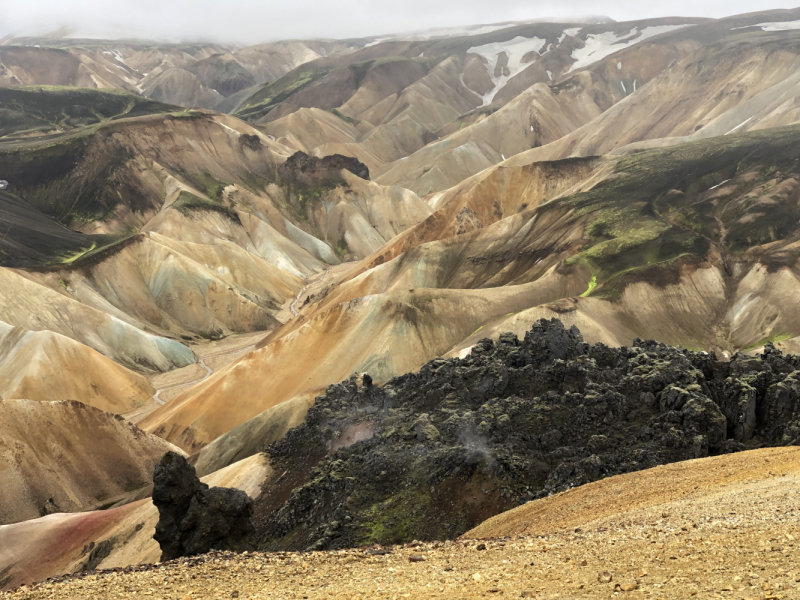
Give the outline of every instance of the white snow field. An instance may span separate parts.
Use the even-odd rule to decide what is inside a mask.
[[[764,31],[779,31],[800,30],[800,21],[787,21],[783,22],[777,22],[763,23],[750,26],[734,28],[731,30],[744,29],[748,29],[752,27],[760,27]]]
[[[585,42],[585,47],[574,51],[571,57],[576,61],[571,67],[569,72],[585,67],[618,51],[658,35],[686,27],[688,25],[668,25],[662,26],[645,27],[637,37],[638,29],[634,28],[626,34],[618,35],[613,32],[607,32],[600,34],[588,34]]]
[[[494,88],[482,96],[483,106],[490,104],[496,95],[506,84],[512,78],[530,65],[534,61],[523,63],[522,58],[531,51],[541,52],[547,40],[536,37],[528,38],[519,36],[504,42],[497,42],[470,48],[467,52],[477,54],[488,61],[487,69],[494,84]],[[502,52],[507,54],[508,60],[507,66],[509,74],[505,75],[495,76],[495,67]]]
[[[552,49],[552,43],[548,48],[546,39],[535,37],[529,38],[518,36],[510,40],[472,47],[467,51],[485,58],[489,75],[495,85],[491,90],[482,96],[483,106],[491,104],[497,94],[510,80],[536,61],[538,57],[523,63],[523,57],[533,51],[542,56]],[[686,27],[687,25],[650,26],[640,30],[634,28],[621,35],[611,32],[606,32],[599,34],[587,34],[584,48],[573,50],[572,57],[575,61],[568,72],[585,67],[618,51],[652,37]],[[507,55],[508,74],[495,75],[495,67],[502,53]],[[576,37],[583,28],[578,27],[564,30],[558,41],[560,45],[567,36]],[[552,80],[552,74],[548,71],[548,75]],[[617,69],[621,69],[621,62]]]

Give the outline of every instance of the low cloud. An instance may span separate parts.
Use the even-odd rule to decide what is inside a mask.
[[[527,0],[406,0],[390,2],[371,0],[230,0],[119,0],[112,2],[106,0],[33,0],[27,1],[4,0],[0,37],[13,33],[40,34],[67,26],[89,37],[113,37],[132,36],[177,41],[214,41],[246,45],[281,39],[304,38],[335,38],[360,37],[443,26],[451,26],[553,17],[566,20],[575,15],[606,15],[617,20],[624,20],[675,15],[718,17],[752,11],[755,4],[741,0],[676,0],[666,5],[659,3],[644,3],[639,0],[608,0],[602,3],[592,0],[531,1]],[[760,10],[792,7],[791,2],[768,2],[757,5]]]

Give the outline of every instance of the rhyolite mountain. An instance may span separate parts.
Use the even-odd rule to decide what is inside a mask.
[[[452,536],[519,502],[614,473],[752,446],[796,443],[793,374],[800,340],[800,109],[797,67],[800,9],[703,19],[674,17],[636,21],[515,22],[344,40],[277,41],[248,48],[222,44],[79,39],[69,34],[0,40],[0,179],[9,183],[0,193],[0,389],[9,418],[0,442],[10,458],[36,456],[10,472],[16,493],[0,535],[0,585],[6,587],[78,569],[157,561],[161,553],[153,537],[157,516],[146,471],[164,450],[180,451],[210,485],[237,486],[254,499],[255,522],[263,548],[305,548]]]

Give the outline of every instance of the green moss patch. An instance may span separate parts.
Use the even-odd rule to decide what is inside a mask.
[[[56,130],[64,131],[122,118],[173,112],[176,107],[122,91],[49,86],[0,88],[0,137]]]
[[[236,113],[239,118],[252,121],[257,120],[265,115],[280,103],[298,91],[326,78],[331,72],[333,68],[309,69],[299,68],[280,78],[264,85],[261,89],[248,99]]]
[[[198,196],[186,191],[182,191],[176,201],[172,204],[172,208],[179,211],[183,215],[188,218],[194,218],[201,211],[207,211],[216,212],[224,216],[237,224],[241,224],[240,218],[234,209],[232,208]]]
[[[780,181],[800,177],[800,126],[726,136],[665,148],[634,153],[619,160],[614,175],[592,189],[546,205],[542,212],[555,211],[569,214],[572,222],[579,221],[584,227],[584,241],[578,252],[566,262],[568,266],[583,262],[593,275],[595,284],[587,293],[610,298],[616,298],[628,283],[647,277],[672,282],[672,277],[658,271],[672,269],[676,263],[697,262],[705,258],[712,246],[732,255],[740,254],[768,243],[793,238],[800,218],[800,207],[792,196],[775,196]],[[715,194],[715,186],[724,183],[726,187]]]

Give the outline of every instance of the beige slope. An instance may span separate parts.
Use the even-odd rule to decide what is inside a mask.
[[[179,106],[213,108],[231,88],[226,78],[230,77],[227,61],[236,64],[249,84],[264,83],[280,76],[300,65],[324,56],[350,52],[346,45],[336,42],[312,41],[292,41],[271,43],[237,49],[217,44],[169,44],[116,40],[84,40],[65,38],[11,38],[4,38],[0,51],[0,85],[56,85],[95,88],[124,89]],[[214,89],[213,81],[223,84],[222,95]],[[220,56],[230,57],[230,61],[218,60]],[[201,80],[193,70],[204,75]]]
[[[242,186],[234,185],[226,188],[226,197],[237,204],[237,222],[215,211],[195,211],[188,215],[169,209],[181,192],[187,189],[199,197],[203,194],[169,176],[165,182],[166,196],[163,209],[143,227],[143,232],[152,232],[173,240],[212,247],[219,245],[232,244],[292,276],[302,278],[322,269],[323,261],[334,262],[338,260],[332,250],[322,241],[307,231],[308,226],[286,210],[285,192],[275,184],[269,184],[266,191],[256,194]]]
[[[754,484],[772,483],[779,485],[776,479],[789,477],[785,484],[794,484],[800,469],[800,448],[790,448],[764,449],[674,463],[639,472],[611,477],[539,500],[531,502],[491,518],[463,536],[468,539],[491,538],[537,534],[548,534],[556,531],[585,526],[599,519],[630,519],[636,514],[658,507],[667,516],[673,511],[682,512],[694,504],[697,508],[718,498],[726,503],[739,492],[752,496]]]
[[[553,270],[580,245],[584,232],[581,223],[572,221],[568,211],[552,211],[542,217],[534,210],[548,193],[558,193],[560,188],[548,186],[549,177],[563,170],[557,165],[543,164],[522,172],[510,169],[484,186],[466,186],[463,197],[456,194],[427,220],[399,235],[368,257],[344,270],[314,309],[319,310],[366,295],[417,288],[441,288],[460,289],[491,288],[530,282],[554,274]],[[564,169],[565,185],[579,181],[581,176],[592,172],[593,161],[580,161]],[[591,276],[578,267],[567,276],[587,283]],[[518,204],[521,200],[531,203],[524,209]],[[480,217],[487,218],[487,227],[481,223]],[[504,211],[511,213],[505,218],[500,218]],[[499,194],[504,188],[512,193]]]
[[[37,519],[0,527],[0,588],[9,589],[59,575],[80,571],[90,557],[90,546],[95,547],[105,541],[111,552],[96,565],[105,569],[157,562],[160,556],[159,546],[153,539],[155,526],[158,520],[158,512],[150,500],[141,500],[134,503],[106,510],[71,514],[55,514]],[[257,455],[203,478],[204,482],[211,486],[240,488],[253,498],[257,496],[265,479],[271,475],[270,467],[263,455]]]
[[[50,137],[46,140],[3,140],[0,144],[4,167],[19,172],[15,193],[50,214],[57,214],[61,223],[86,233],[127,233],[139,230],[163,208],[168,184],[174,180],[186,189],[205,195],[227,184],[240,184],[256,190],[275,178],[277,166],[292,152],[248,125],[230,116],[188,111],[181,113],[115,120],[86,128],[79,131]],[[50,178],[33,177],[32,156],[41,157],[41,168],[47,167]],[[52,171],[52,152],[67,157],[69,167]],[[95,217],[98,203],[108,206],[108,212],[102,212]],[[94,190],[91,198],[85,194],[87,188]],[[60,195],[52,190],[57,183]]]
[[[296,79],[315,72],[321,80],[299,88],[276,105],[269,105],[276,93],[263,89],[246,102],[241,114],[269,128],[276,120],[281,122],[273,133],[282,136],[289,116],[309,107],[331,109],[351,121],[363,135],[354,140],[342,139],[341,127],[330,128],[330,117],[315,121],[308,112],[300,127],[307,149],[320,156],[339,153],[359,158],[388,183],[398,183],[420,193],[441,190],[509,156],[555,140],[592,119],[634,90],[634,80],[640,86],[701,43],[693,39],[664,40],[664,36],[695,27],[704,20],[672,18],[574,27],[545,23],[499,29],[456,41],[419,44],[379,43],[336,60],[319,60],[310,64],[307,71],[295,71]],[[605,58],[614,53],[614,62],[597,69],[593,60]],[[588,66],[591,75],[563,78]],[[502,108],[516,99],[516,107],[503,114]],[[332,136],[324,142],[319,137],[327,133]]]
[[[398,93],[394,93],[371,105],[362,101],[358,95],[338,109],[345,115],[374,126],[355,143],[342,142],[331,140],[315,149],[315,154],[322,156],[338,153],[363,158],[373,171],[380,172],[385,165],[410,155],[426,145],[438,130],[461,115],[479,106],[480,98],[462,83],[463,72],[469,60],[451,56],[439,63],[424,76]]]
[[[432,212],[429,206],[411,191],[395,186],[383,186],[362,179],[347,171],[342,171],[345,185],[324,194],[312,210],[311,216],[315,229],[320,232],[320,237],[342,257],[349,260],[361,259],[369,255],[400,233],[425,220]]]
[[[626,96],[617,83],[598,68],[583,71],[573,75],[563,83],[551,85],[539,83],[525,90],[497,112],[426,146],[405,159],[388,165],[376,175],[378,183],[402,185],[422,194],[440,191],[455,185],[478,172],[524,151],[554,142],[596,119]],[[641,60],[646,57],[649,69],[665,68],[672,57],[686,55],[678,49],[644,45],[624,52],[610,60],[626,61],[628,55],[636,56]],[[682,50],[686,44],[678,45]]]
[[[256,415],[302,393],[345,379],[355,372],[367,372],[378,382],[415,369],[450,348],[485,323],[506,314],[583,291],[586,278],[550,276],[531,284],[492,290],[416,290],[364,296],[317,310],[309,318],[296,320],[267,340],[265,346],[252,352],[193,388],[184,392],[140,422],[141,427],[193,452]]]
[[[237,61],[250,71],[258,82],[266,82],[276,78],[301,65],[325,56],[348,52],[346,45],[336,42],[331,42],[311,40],[312,41],[287,41],[251,46],[238,50],[233,54]]]
[[[126,413],[142,405],[150,399],[155,391],[145,377],[116,363],[94,350],[69,338],[50,331],[33,332],[0,323],[0,396],[5,399],[27,399],[41,401],[77,400],[87,405],[113,413]]]
[[[301,150],[309,154],[313,153],[314,149],[326,143],[339,144],[356,141],[361,136],[361,132],[348,122],[327,111],[316,108],[302,108],[263,127],[264,132],[275,138],[277,142],[295,150]]]
[[[0,48],[0,84],[4,86],[29,85],[54,85],[93,88],[111,88],[137,92],[136,77],[131,77],[130,70],[121,65],[119,69],[105,55],[81,51],[69,52],[61,49],[12,46]]]
[[[14,270],[3,268],[0,272],[0,320],[11,325],[33,331],[49,330],[76,340],[129,367],[137,369],[167,370],[195,362],[191,351],[179,342],[146,332],[116,316],[82,303],[69,296],[66,290],[57,291],[34,281]]]
[[[215,337],[227,333],[269,329],[277,324],[273,317],[288,298],[293,297],[302,286],[301,281],[232,243],[221,241],[213,246],[179,241],[152,233],[142,236],[109,258],[89,267],[56,271],[29,277],[87,305],[116,316],[141,328],[148,326],[169,335]],[[177,211],[170,211],[186,221]]]
[[[178,68],[169,68],[156,75],[145,78],[142,84],[143,94],[152,99],[169,104],[207,108],[212,108],[224,97],[216,91],[205,86],[201,80],[194,74],[184,69]]]
[[[324,393],[324,387],[314,390],[310,390],[277,405],[252,418],[218,438],[190,458],[200,476],[212,473],[244,459],[264,451],[270,444],[283,438],[286,433],[303,422],[308,411],[314,403],[316,397]]]
[[[121,198],[112,217],[80,226],[90,232],[124,230],[134,226],[145,232],[61,268],[1,273],[10,283],[7,301],[0,296],[0,320],[31,330],[49,329],[73,338],[129,366],[159,371],[190,363],[192,354],[176,341],[276,328],[275,316],[303,287],[302,279],[315,275],[344,258],[364,258],[402,231],[427,218],[431,209],[411,191],[381,186],[345,172],[342,185],[312,203],[291,205],[276,180],[276,168],[289,151],[238,119],[221,115],[196,114],[187,116],[128,119],[83,133],[90,150],[80,153],[65,185],[80,189],[86,176],[106,181],[95,167],[121,151],[135,157],[122,165],[128,185],[121,190],[109,182],[106,193]],[[41,141],[10,142],[15,160],[22,164],[28,152],[44,152]],[[197,209],[181,205],[187,193],[200,200]],[[22,191],[31,199],[48,192],[35,187]],[[57,141],[73,152],[72,138],[60,136]],[[20,293],[35,299],[33,304],[16,304]],[[174,340],[155,340],[152,332]],[[142,348],[148,341],[156,345],[151,351]]]
[[[496,112],[454,132],[398,162],[386,166],[378,173],[377,182],[401,184],[422,194],[445,189],[483,169],[519,154],[510,164],[515,165],[567,157],[599,155],[637,141],[679,137],[679,141],[792,123],[797,119],[798,81],[796,71],[795,31],[741,33],[731,27],[723,35],[706,31],[710,26],[698,26],[696,34],[678,32],[622,50],[554,84],[539,83],[526,89]],[[705,36],[716,42],[704,45]]]
[[[29,400],[2,400],[0,404],[0,430],[1,461],[0,472],[0,522],[5,524],[41,517],[50,497],[62,511],[73,512],[91,509],[115,501],[126,493],[147,485],[151,479],[154,466],[172,446],[159,438],[145,433],[119,416],[104,412],[76,401],[44,402]]]
[[[628,145],[649,141],[649,145],[670,144],[793,123],[797,120],[796,106],[800,95],[800,80],[796,74],[800,58],[796,47],[797,31],[787,31],[778,33],[756,33],[721,42],[700,50],[664,72],[635,93],[580,129],[549,145],[520,154],[506,163],[516,165],[571,156],[587,156],[608,153]]]
[[[403,160],[388,166],[378,174],[376,180],[381,183],[403,185],[422,194],[443,190],[486,168],[533,146],[558,139],[601,114],[607,106],[598,105],[598,82],[592,81],[594,73],[586,72],[575,76],[580,83],[567,89],[559,90],[544,84],[536,84],[493,115],[429,145]]]
[[[599,298],[568,297],[497,319],[452,348],[447,355],[460,356],[484,336],[497,339],[502,332],[511,331],[522,337],[535,320],[557,318],[567,326],[577,325],[586,340],[592,343],[601,342],[611,346],[630,345],[635,338],[652,339],[697,350],[710,349],[729,357],[737,350],[761,348],[768,341],[786,340],[785,351],[794,351],[793,339],[800,334],[800,317],[792,304],[786,300],[800,292],[800,274],[796,268],[783,267],[774,271],[759,262],[751,265],[737,265],[735,276],[729,276],[721,266],[706,264],[698,268],[682,268],[678,281],[668,285],[657,285],[647,282],[639,282],[627,286],[619,299],[612,302]]]

